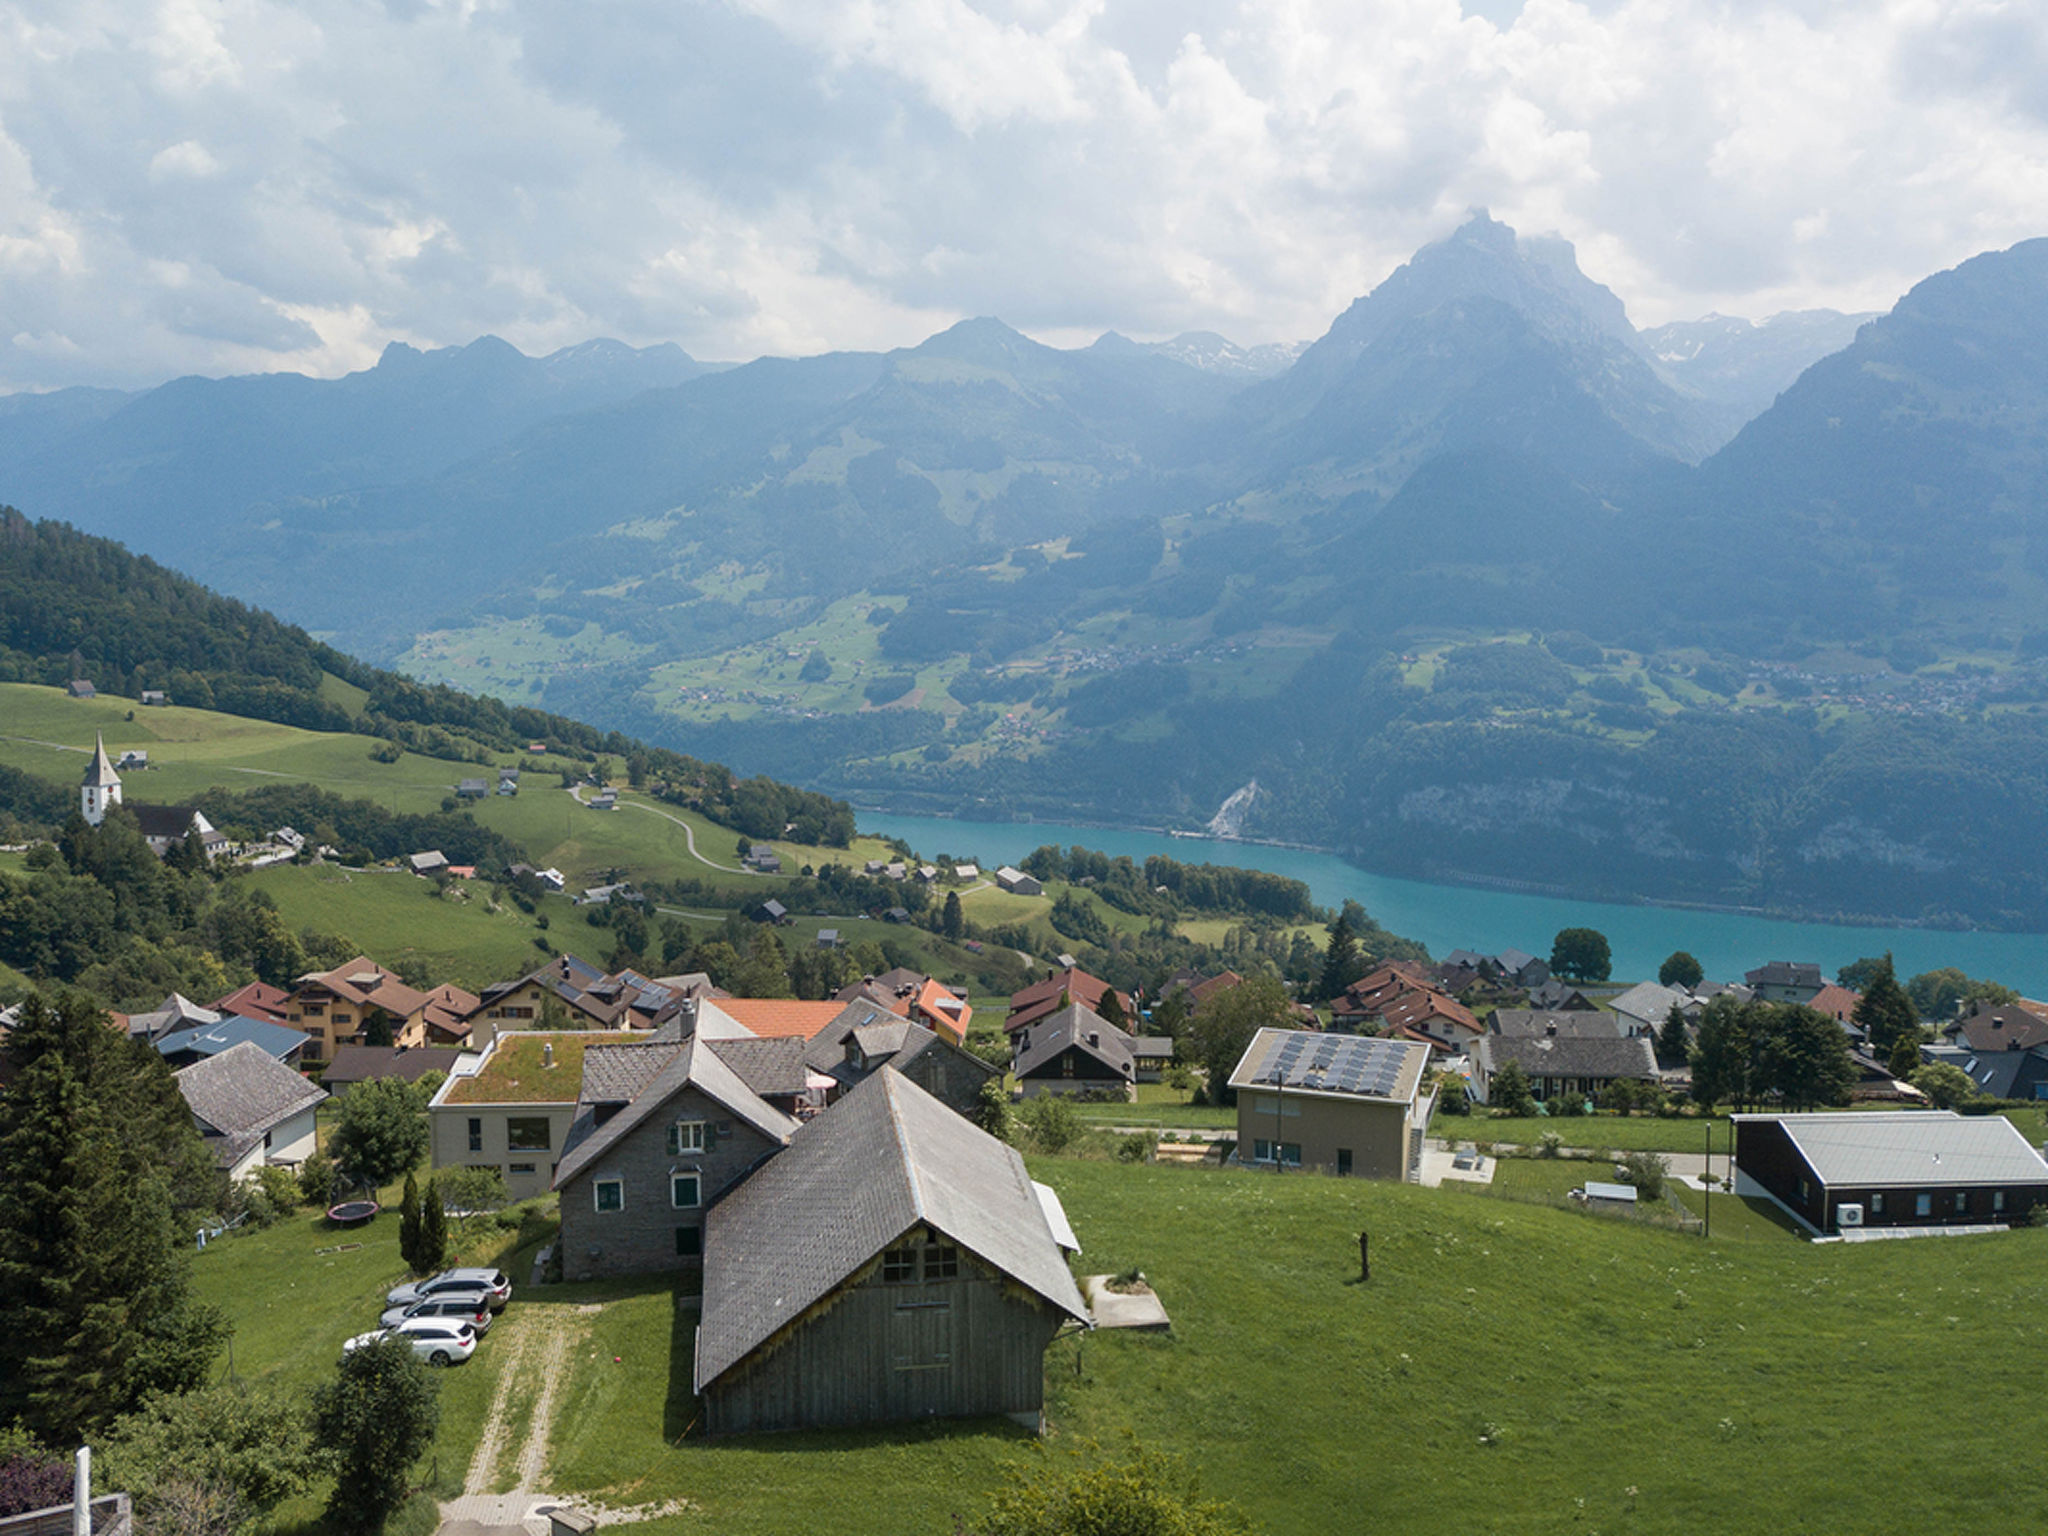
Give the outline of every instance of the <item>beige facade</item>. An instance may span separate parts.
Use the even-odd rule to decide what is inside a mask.
[[[1240,1160],[1244,1163],[1322,1169],[1353,1176],[1400,1180],[1407,1178],[1412,1105],[1357,1097],[1299,1092],[1239,1091],[1237,1108]]]
[[[552,1187],[556,1166],[576,1110],[576,1102],[442,1103],[438,1099],[429,1110],[432,1137],[432,1161],[435,1168],[463,1166],[488,1167],[499,1170],[514,1201],[546,1193]]]

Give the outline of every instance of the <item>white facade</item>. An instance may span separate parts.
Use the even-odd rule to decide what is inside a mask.
[[[93,758],[86,771],[81,786],[81,813],[88,824],[97,827],[103,822],[109,808],[122,802],[122,782],[106,752],[102,735],[96,732],[96,744]]]

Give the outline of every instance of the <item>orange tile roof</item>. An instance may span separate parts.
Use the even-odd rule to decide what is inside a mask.
[[[759,1038],[800,1038],[809,1041],[843,1012],[846,1005],[836,1000],[819,1001],[727,998],[717,1000],[714,1005]]]
[[[957,1045],[963,1044],[973,1011],[970,1005],[950,989],[935,980],[927,978],[918,992],[912,1005],[914,1016]]]
[[[1838,984],[1830,983],[1808,1001],[1807,1006],[1839,1021],[1848,1021],[1861,1000],[1861,994]]]

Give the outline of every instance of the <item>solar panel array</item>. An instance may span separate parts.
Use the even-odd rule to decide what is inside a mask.
[[[1254,1084],[1381,1097],[1394,1097],[1412,1049],[1406,1042],[1378,1038],[1290,1033],[1275,1050],[1271,1050],[1252,1079]]]

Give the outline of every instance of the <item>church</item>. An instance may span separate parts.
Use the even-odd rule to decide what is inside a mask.
[[[195,836],[210,859],[227,841],[199,811],[186,807],[171,807],[137,803],[126,807],[136,818],[153,852],[162,857],[174,842]],[[97,732],[94,752],[81,783],[81,814],[88,825],[101,826],[110,808],[124,804],[123,782],[104,746],[103,735]]]

